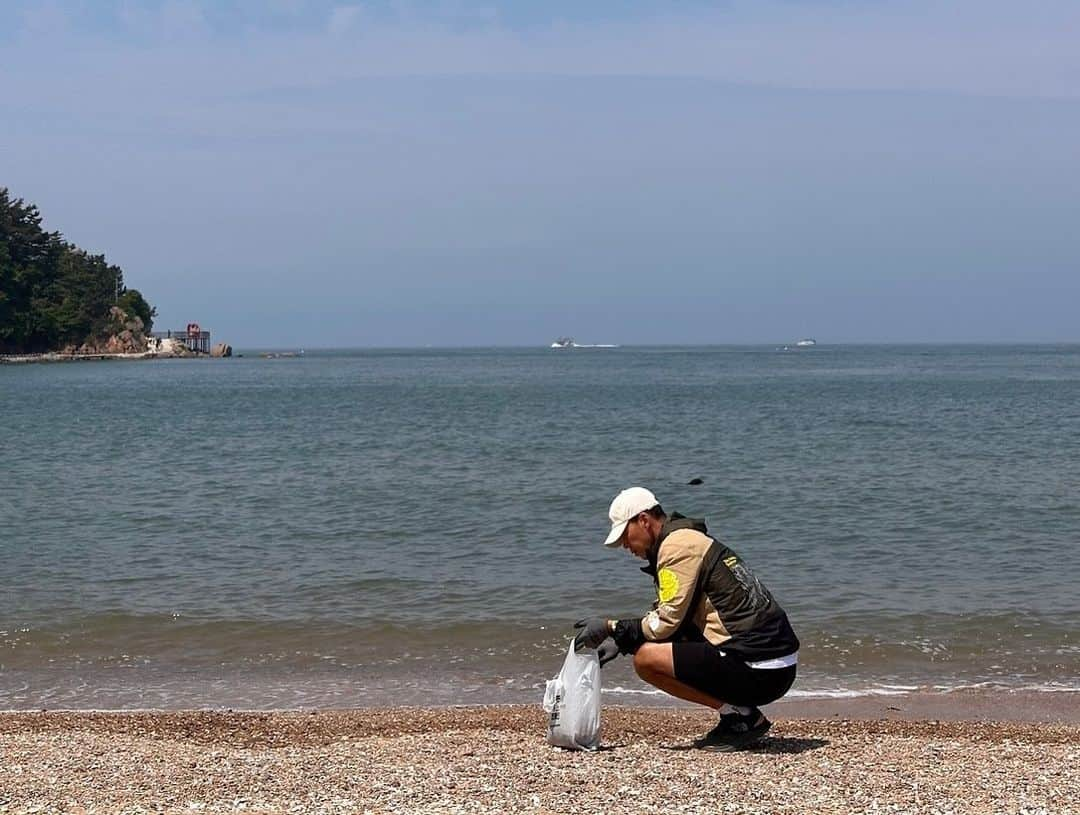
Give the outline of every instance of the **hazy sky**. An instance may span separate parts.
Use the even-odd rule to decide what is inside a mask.
[[[823,341],[1080,341],[1080,2],[806,0],[737,2],[339,3],[316,0],[100,0],[4,0],[0,10],[0,185],[41,207],[50,229],[124,267],[127,282],[158,306],[162,329],[196,320],[236,346],[307,346],[544,344],[563,333],[591,342],[649,343],[785,342],[807,334]]]

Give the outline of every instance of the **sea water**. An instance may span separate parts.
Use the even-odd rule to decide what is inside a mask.
[[[281,707],[536,701],[562,659],[573,621],[588,615],[632,617],[649,609],[654,589],[628,553],[603,547],[608,503],[618,490],[637,483],[654,490],[666,509],[705,518],[711,531],[741,554],[784,606],[802,642],[797,694],[840,695],[981,686],[1080,690],[1080,346],[831,346],[793,351],[767,347],[310,351],[302,357],[0,365],[0,708]],[[610,699],[632,701],[648,691],[623,658],[604,669]]]

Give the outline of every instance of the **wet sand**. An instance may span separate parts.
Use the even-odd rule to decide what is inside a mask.
[[[568,754],[545,745],[545,715],[536,707],[389,708],[309,712],[0,713],[0,812],[85,812],[444,813],[718,813],[1080,813],[1080,735],[1074,694],[1051,694],[1060,714],[1042,722],[920,720],[892,710],[893,719],[852,717],[864,700],[837,700],[818,718],[790,715],[802,702],[770,709],[774,729],[755,749],[735,754],[711,754],[688,748],[688,739],[712,725],[711,713],[691,708],[645,709],[604,707],[602,751]],[[896,708],[894,698],[870,701]]]

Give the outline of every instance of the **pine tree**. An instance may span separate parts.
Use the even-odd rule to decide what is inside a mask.
[[[20,353],[53,350],[69,344],[77,345],[100,336],[107,328],[109,308],[117,304],[131,315],[141,317],[148,331],[156,312],[138,291],[124,287],[122,269],[105,261],[104,255],[92,255],[64,241],[59,232],[46,232],[41,227],[41,215],[36,206],[11,197],[8,188],[0,188],[0,353]]]

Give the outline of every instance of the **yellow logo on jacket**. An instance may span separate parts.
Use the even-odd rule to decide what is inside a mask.
[[[679,588],[679,583],[677,575],[672,571],[662,567],[658,572],[658,598],[661,603],[666,603],[670,601],[678,594]]]

